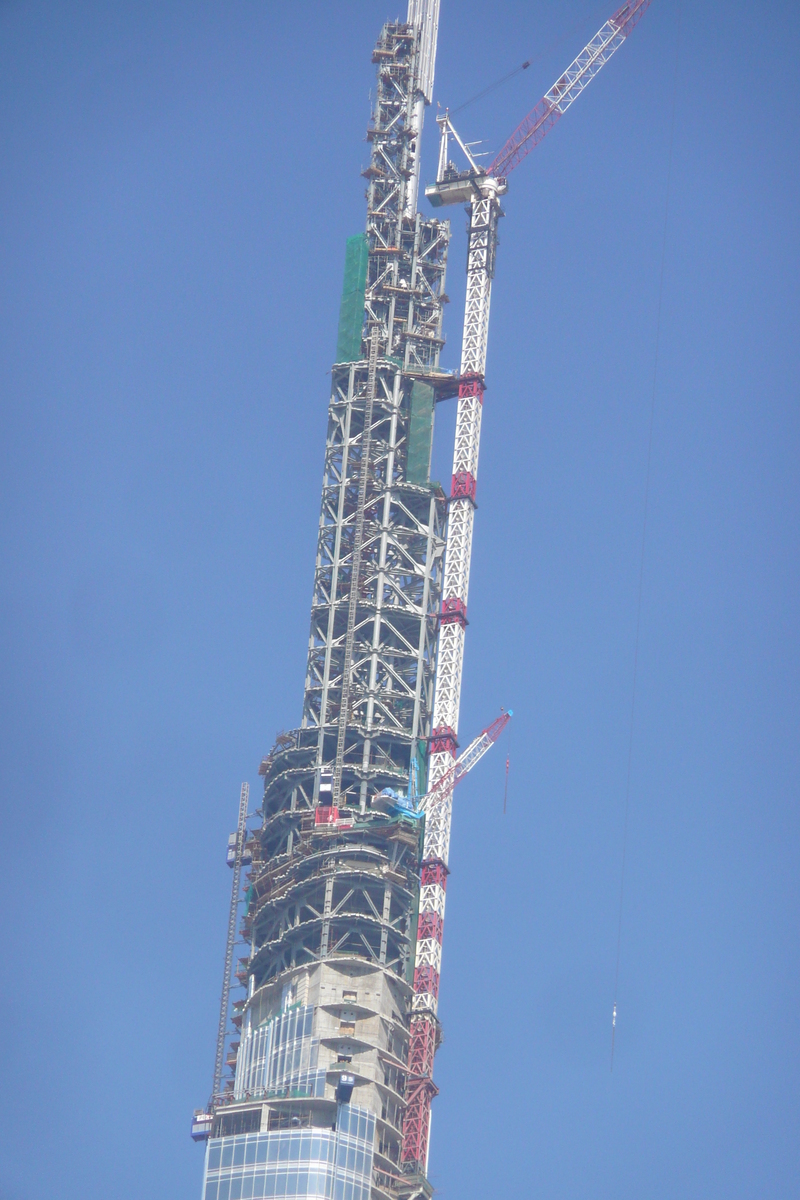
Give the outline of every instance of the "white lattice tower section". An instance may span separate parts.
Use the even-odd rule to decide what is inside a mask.
[[[453,765],[457,737],[473,531],[492,279],[494,273],[498,220],[501,213],[498,197],[505,189],[497,180],[487,178],[481,183],[481,195],[471,206],[468,252],[467,290],[456,428],[437,663],[436,686],[428,784],[431,790]],[[425,859],[436,857],[448,863],[451,804],[443,800],[441,816],[426,828]]]
[[[470,211],[467,289],[453,467],[438,644],[436,685],[428,768],[428,790],[437,792],[437,800],[426,813],[409,1059],[409,1084],[404,1129],[403,1166],[406,1171],[425,1173],[428,1153],[431,1101],[437,1090],[433,1082],[433,1060],[438,1037],[437,1015],[452,808],[452,796],[465,636],[491,291],[497,239],[497,224],[501,211],[498,197],[506,190],[503,181],[485,177]]]

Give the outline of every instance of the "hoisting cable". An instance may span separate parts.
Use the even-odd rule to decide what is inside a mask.
[[[579,29],[592,21],[593,17],[584,17],[577,22],[568,30],[546,48],[536,55],[522,62],[519,66],[486,87],[450,111],[450,117],[454,116],[461,112],[469,106],[493,92],[559,47],[563,42]]]
[[[503,815],[506,815],[507,807],[508,785],[509,779],[510,757],[510,750],[511,732],[509,731],[507,742],[507,756],[505,766],[504,797],[503,802]]]
[[[507,809],[508,779],[509,776],[510,754],[507,754],[505,769],[505,781],[504,790],[503,813],[505,816]]]
[[[458,114],[471,104],[486,96],[494,91],[523,71],[529,68],[533,60],[526,60],[519,66],[514,69],[510,72],[467,100],[459,106],[451,111],[451,116]]]
[[[620,960],[624,889],[628,834],[634,725],[638,668],[646,537],[650,494],[652,452],[661,330],[663,291],[672,173],[682,7],[679,0],[678,9],[672,105],[669,140],[667,176],[658,297],[654,361],[649,426],[643,521],[641,542],[635,636],[633,676],[624,814],[622,858],[620,881],[619,906],[612,1020],[611,1058],[610,1069],[613,1073]]]

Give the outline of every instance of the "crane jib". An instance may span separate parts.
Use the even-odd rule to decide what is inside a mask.
[[[419,807],[428,812],[432,806],[447,800],[456,784],[461,781],[498,739],[513,715],[513,711],[509,710],[504,712],[474,740],[461,755],[447,774],[441,777],[428,794],[420,798]]]
[[[538,144],[549,130],[577,98],[624,41],[649,5],[652,0],[639,0],[621,7],[603,26],[576,58],[550,90],[524,119],[495,158],[488,169],[488,174],[497,178],[503,178]]]

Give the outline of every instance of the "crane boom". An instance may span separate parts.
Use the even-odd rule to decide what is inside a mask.
[[[652,0],[633,0],[620,8],[602,27],[530,113],[524,119],[505,144],[488,168],[488,174],[503,179],[544,137],[560,117],[571,105],[621,45],[649,6]]]
[[[429,815],[436,804],[447,795],[448,791],[463,779],[498,739],[513,715],[513,709],[502,713],[495,721],[473,740],[448,771],[431,790],[419,799],[417,806]]]

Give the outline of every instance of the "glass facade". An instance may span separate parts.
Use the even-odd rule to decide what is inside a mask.
[[[325,1091],[326,1069],[318,1069],[319,1038],[312,1036],[314,1009],[310,1006],[299,1006],[280,1013],[257,1027],[245,1036],[239,1049],[234,1092],[239,1099],[246,1096],[283,1097],[324,1097]]]
[[[202,1200],[271,1200],[278,1197],[301,1197],[305,1200],[369,1200],[376,1116],[368,1110],[352,1105],[339,1105],[336,1130],[315,1127],[246,1134],[208,1140]]]

